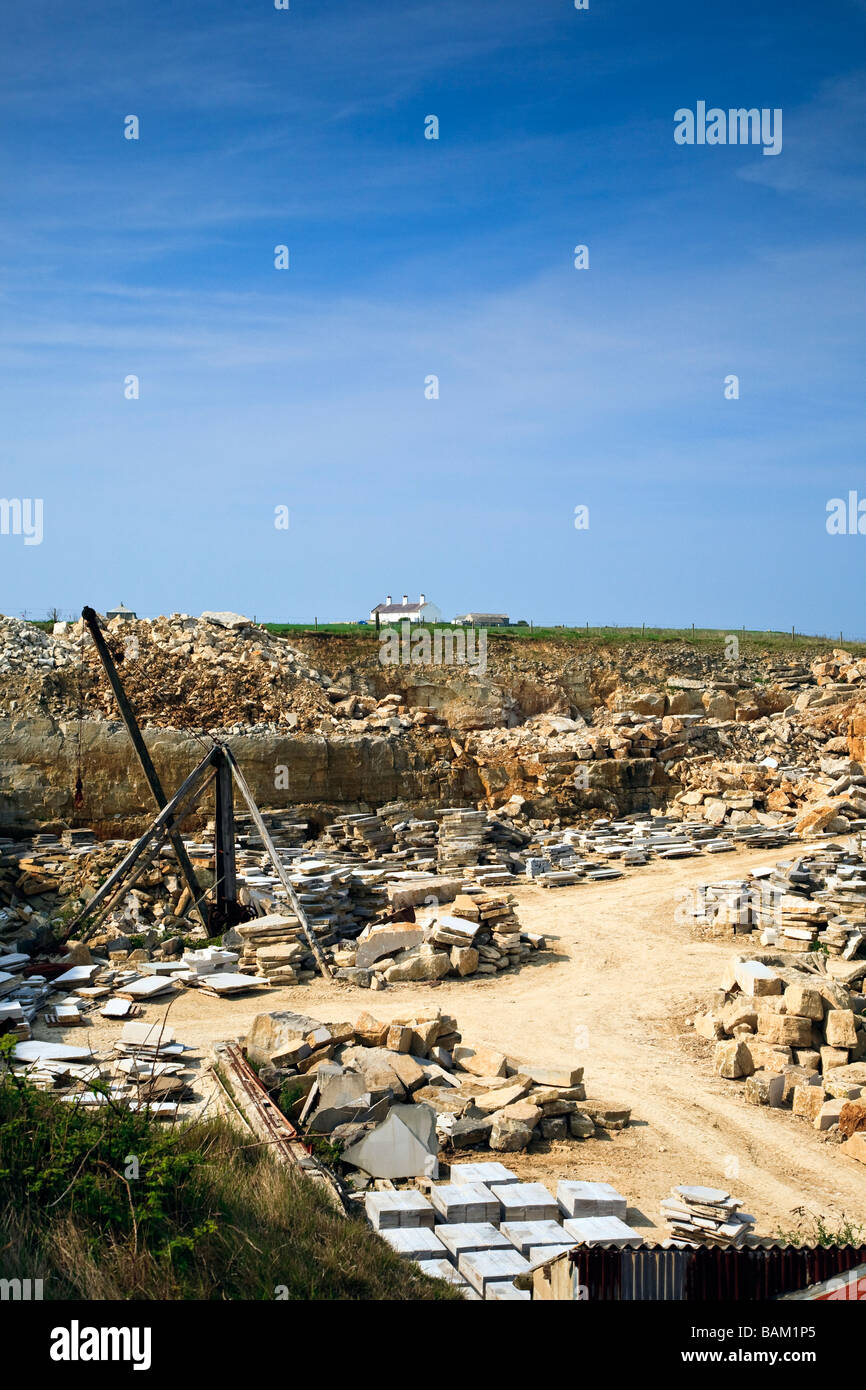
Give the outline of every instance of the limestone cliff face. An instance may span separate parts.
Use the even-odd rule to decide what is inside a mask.
[[[22,829],[59,821],[92,826],[101,833],[136,834],[153,809],[153,801],[123,725],[115,722],[85,721],[80,725],[35,718],[0,721],[0,827]],[[441,738],[422,751],[409,739],[370,736],[329,741],[324,736],[288,734],[284,736],[249,734],[227,738],[260,806],[311,805],[318,819],[328,810],[380,805],[390,800],[449,802],[484,795],[470,767],[453,768],[449,740]],[[180,730],[146,730],[144,737],[165,789],[176,789],[201,758],[209,745]],[[80,762],[84,803],[75,811],[74,792]]]
[[[603,760],[588,764],[589,788],[575,792],[573,760],[556,763],[516,749],[501,759],[491,759],[443,734],[368,735],[330,740],[322,735],[248,733],[227,738],[260,805],[267,807],[294,806],[319,826],[339,811],[377,808],[390,801],[402,801],[418,809],[481,802],[500,804],[514,793],[524,796],[533,813],[546,816],[593,807],[630,811],[661,804],[660,765],[651,759]],[[26,831],[63,825],[88,825],[102,835],[130,836],[139,833],[155,808],[123,724],[109,721],[55,721],[47,717],[0,719],[0,830]],[[177,788],[203,755],[208,744],[181,730],[153,729],[143,735],[164,786],[169,792]],[[77,809],[73,799],[80,768],[83,802]],[[208,802],[196,822],[202,824],[211,813]]]

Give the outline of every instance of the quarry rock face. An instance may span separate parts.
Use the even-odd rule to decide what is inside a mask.
[[[500,764],[480,763],[470,754],[457,755],[445,736],[424,741],[379,733],[340,739],[287,732],[283,734],[243,733],[226,739],[241,764],[253,794],[261,804],[274,804],[277,768],[286,768],[286,800],[299,807],[310,806],[319,817],[324,806],[339,809],[379,805],[394,800],[445,805],[522,792],[531,802],[546,797],[558,783],[550,765],[540,786],[534,759],[518,749]],[[105,834],[140,834],[143,819],[153,814],[153,801],[123,725],[118,721],[12,717],[0,721],[0,828],[24,829],[76,818]],[[590,765],[590,790],[585,805],[608,806],[611,797],[628,809],[643,809],[661,771],[655,762],[601,760]],[[178,787],[203,756],[205,745],[191,733],[172,729],[146,729],[143,736],[164,786]],[[565,760],[559,781],[571,796],[574,762]],[[83,802],[77,811],[73,803],[80,756]]]
[[[398,739],[374,736],[332,742],[320,736],[247,734],[226,739],[241,763],[254,796],[263,804],[274,803],[276,769],[286,767],[292,803],[351,805],[397,799],[462,799],[483,794],[470,766],[454,770],[448,762],[431,763],[420,752]],[[15,828],[72,818],[79,761],[79,723],[27,718],[0,720],[0,826]],[[92,826],[120,834],[140,832],[142,817],[152,813],[152,798],[122,723],[90,720],[80,725],[80,751],[84,803],[77,816]],[[178,729],[145,730],[145,741],[164,786],[179,786],[203,755],[204,745],[192,735]]]
[[[103,629],[161,779],[168,788],[180,786],[216,733],[232,747],[260,805],[291,806],[316,829],[341,812],[369,812],[397,799],[423,815],[448,805],[503,806],[524,819],[667,812],[729,831],[798,818],[799,832],[840,834],[866,812],[866,787],[860,765],[866,751],[866,707],[858,690],[866,665],[838,648],[807,665],[801,656],[774,664],[770,654],[741,658],[683,643],[611,645],[565,639],[489,641],[484,670],[467,663],[381,665],[375,634],[341,636],[293,632],[291,640],[236,613],[103,622]],[[52,634],[18,619],[0,617],[0,828],[16,832],[87,823],[102,836],[137,834],[153,803],[84,623],[57,623]]]

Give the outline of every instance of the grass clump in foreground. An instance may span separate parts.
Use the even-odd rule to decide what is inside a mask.
[[[169,1127],[113,1104],[90,1108],[64,1102],[7,1074],[0,1079],[0,1279],[42,1279],[44,1299],[205,1300],[399,1300],[460,1299],[452,1286],[430,1279],[400,1257],[358,1217],[341,1218],[313,1184],[277,1164],[265,1146],[219,1119]]]

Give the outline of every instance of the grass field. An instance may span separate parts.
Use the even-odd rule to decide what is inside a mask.
[[[737,636],[741,651],[770,651],[795,655],[825,648],[829,651],[840,644],[840,635],[830,636],[735,628],[721,629],[687,628],[681,629],[642,627],[565,627],[511,626],[507,628],[490,628],[486,629],[488,642],[549,642],[614,646],[635,643],[658,645],[686,642],[702,649],[720,649],[730,636]],[[292,624],[264,623],[267,630],[278,635],[330,636],[353,636],[359,639],[376,639],[376,630],[373,625],[343,624]],[[857,655],[866,653],[866,644],[843,640],[845,649]]]
[[[645,626],[606,627],[580,626],[513,626],[505,628],[487,628],[487,642],[549,642],[614,646],[641,642],[657,646],[667,643],[689,643],[700,649],[718,650],[731,635],[739,639],[741,654],[767,651],[796,656],[841,646],[854,655],[866,655],[866,642],[858,642],[839,634],[804,634],[798,632],[731,627],[726,629],[649,627]],[[375,640],[375,625],[352,623],[314,623],[261,623],[270,633],[287,636],[350,636],[360,640]],[[29,620],[39,629],[51,632],[52,620]],[[447,623],[426,626],[449,627]]]

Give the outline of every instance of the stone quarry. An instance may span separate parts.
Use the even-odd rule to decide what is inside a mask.
[[[664,651],[491,640],[488,669],[380,666],[372,638],[276,634],[240,615],[216,612],[140,621],[122,617],[100,625],[165,788],[179,787],[215,739],[234,752],[262,814],[261,824],[237,805],[233,839],[239,918],[208,936],[172,844],[154,845],[133,884],[82,943],[67,928],[126,857],[154,809],[86,624],[0,620],[0,1031],[15,1036],[12,1070],[72,1101],[145,1106],[169,1121],[196,1111],[199,1060],[164,1011],[181,1007],[209,1046],[237,1036],[269,1097],[395,1250],[479,1299],[528,1297],[516,1279],[574,1242],[628,1247],[645,1239],[626,1219],[626,1201],[607,1179],[606,1155],[642,1140],[628,1104],[567,1051],[541,1065],[521,1043],[520,1014],[507,1050],[484,1042],[484,1028],[460,1029],[461,999],[499,997],[538,976],[540,992],[560,968],[559,904],[609,903],[695,860],[696,870],[674,920],[685,920],[696,950],[730,940],[730,968],[688,1023],[706,1077],[736,1085],[749,1112],[788,1111],[843,1162],[866,1162],[866,700],[866,662],[837,647],[790,657],[729,657],[673,642]],[[752,1240],[754,1220],[714,1173],[687,1172],[652,1197],[671,1244],[741,1247]],[[183,817],[182,843],[204,894],[218,881],[213,798]],[[591,943],[580,959],[576,997],[592,992],[596,962]],[[724,869],[751,850],[765,856],[743,873]],[[78,1041],[99,1029],[99,1049]]]
[[[484,675],[466,666],[382,666],[375,640],[310,634],[277,635],[239,614],[206,613],[145,620],[111,619],[102,626],[156,765],[167,784],[178,785],[201,754],[203,736],[223,736],[241,759],[259,805],[293,806],[322,827],[340,813],[370,813],[399,800],[420,820],[445,807],[500,809],[530,828],[533,821],[570,825],[584,817],[659,811],[725,828],[786,823],[803,814],[817,815],[820,830],[863,818],[861,773],[849,765],[862,751],[864,704],[858,694],[861,666],[841,649],[786,661],[715,654],[674,642],[657,651],[639,644],[615,649],[571,643],[492,641]],[[4,792],[0,823],[17,834],[90,825],[102,838],[135,834],[149,805],[149,793],[118,718],[109,686],[84,622],[57,623],[52,633],[15,618],[0,618],[0,787]]]

